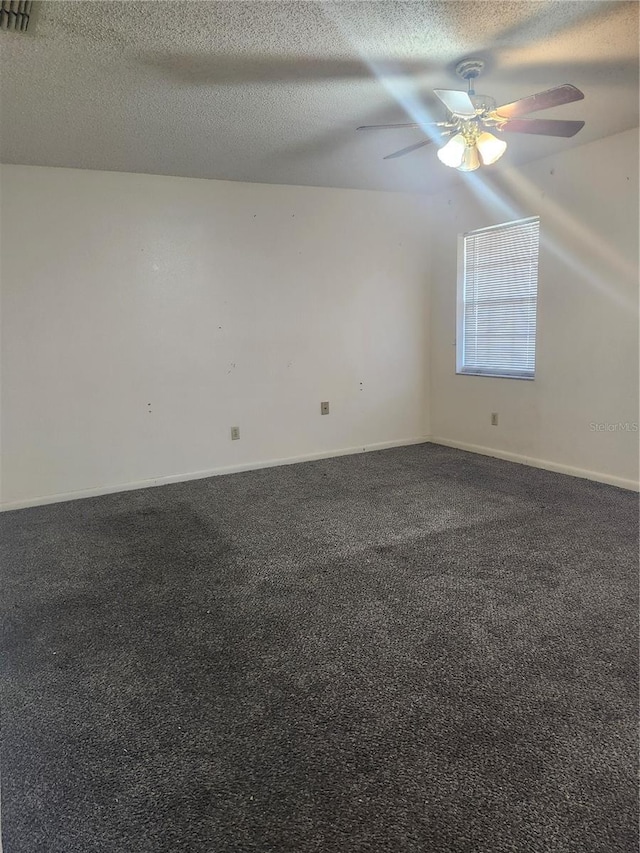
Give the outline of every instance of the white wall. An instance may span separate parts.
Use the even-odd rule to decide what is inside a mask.
[[[43,497],[109,490],[132,484],[214,470],[420,439],[428,435],[428,247],[424,204],[415,195],[263,185],[6,165],[0,172],[2,244],[2,501],[6,507],[40,502]],[[331,415],[319,416],[322,400],[331,401]],[[241,441],[230,441],[230,426],[240,426]]]
[[[638,130],[632,130],[543,159],[504,174],[500,181],[484,182],[489,171],[468,176],[466,187],[433,198],[429,229],[432,248],[431,293],[431,429],[434,440],[533,463],[631,487],[638,483],[638,431],[593,431],[591,424],[638,423]],[[531,381],[455,375],[456,245],[459,233],[531,215],[541,216],[536,378]],[[490,412],[499,412],[499,426],[490,426]]]
[[[489,170],[471,175],[457,190],[423,199],[410,195],[237,183],[4,165],[0,171],[2,326],[2,502],[5,507],[230,469],[424,439],[440,441],[633,487],[638,481],[638,432],[594,431],[590,424],[638,422],[638,133],[636,129],[501,174],[501,181],[486,182]],[[536,379],[532,382],[455,375],[456,250],[459,232],[536,214],[542,218]],[[230,442],[230,426],[240,425],[241,441]],[[320,417],[321,400],[331,401],[331,415]],[[499,427],[489,426],[492,411],[499,412]]]

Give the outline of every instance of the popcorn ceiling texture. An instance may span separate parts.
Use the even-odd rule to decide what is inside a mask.
[[[427,444],[3,513],[0,517],[2,556],[3,829],[6,853],[538,853],[630,853],[637,850],[637,643],[638,496],[633,492]]]
[[[457,59],[478,55],[488,62],[481,88],[501,103],[568,81],[583,89],[586,99],[547,114],[587,120],[587,126],[573,141],[513,136],[504,163],[523,162],[638,125],[638,4],[582,2],[351,2],[338,4],[259,2],[44,2],[37,6],[28,35],[1,33],[0,152],[3,162],[264,182],[395,190],[435,190],[461,178],[438,163],[433,145],[397,161],[382,162],[383,155],[421,139],[420,130],[356,135],[359,124],[443,118],[431,89],[461,87],[453,71]]]

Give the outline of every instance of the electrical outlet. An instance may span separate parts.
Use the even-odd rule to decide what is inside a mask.
[[[492,414],[491,412],[491,425],[496,426],[498,425],[498,414],[497,412],[493,412]]]
[[[239,440],[240,438],[240,431],[239,427],[235,426],[231,428],[231,440]]]
[[[328,415],[329,413],[329,402],[321,402],[321,415]]]

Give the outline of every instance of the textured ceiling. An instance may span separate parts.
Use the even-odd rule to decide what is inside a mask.
[[[80,2],[37,3],[28,34],[0,33],[0,155],[3,162],[277,183],[396,190],[435,191],[463,177],[438,162],[434,144],[398,160],[382,161],[384,155],[422,139],[420,130],[355,133],[357,125],[444,118],[432,88],[464,88],[452,70],[459,59],[479,56],[487,62],[486,71],[476,88],[503,103],[569,81],[584,91],[586,99],[538,115],[586,120],[586,126],[573,140],[508,135],[509,149],[500,164],[521,163],[638,125],[638,2],[492,2],[349,2],[328,4],[308,2]]]

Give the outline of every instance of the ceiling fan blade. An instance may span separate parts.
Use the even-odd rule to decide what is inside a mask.
[[[390,124],[386,124],[367,126],[360,126],[355,129],[359,130],[397,129],[418,128],[429,126],[442,127],[450,126],[450,122],[423,122],[419,123],[410,123]]]
[[[427,139],[420,142],[404,148],[384,157],[385,160],[399,158],[431,143],[431,139]]]
[[[450,112],[456,115],[467,117],[473,117],[477,114],[475,108],[467,92],[454,90],[449,90],[435,89],[434,93],[445,105]]]
[[[418,128],[420,125],[417,123],[403,123],[399,124],[386,124],[367,126],[360,126],[356,128],[358,131],[365,130],[393,129],[414,128]]]
[[[584,99],[584,94],[572,84],[564,84],[499,107],[493,112],[500,117],[510,118]]]
[[[497,125],[497,129],[502,132],[508,132],[525,133],[550,136],[563,137],[572,137],[581,130],[585,123],[584,121],[544,119],[536,119],[520,118],[518,119],[511,119]]]

